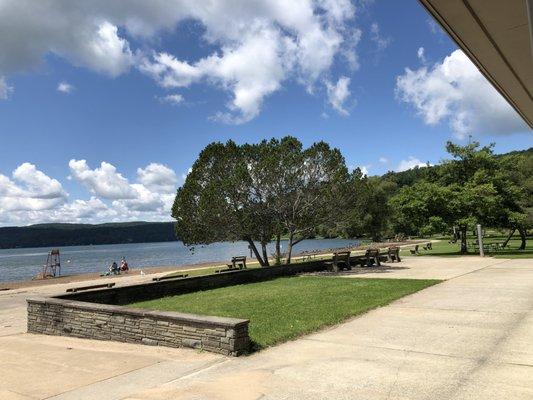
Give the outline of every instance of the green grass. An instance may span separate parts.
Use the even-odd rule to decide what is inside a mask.
[[[496,258],[508,258],[512,259],[525,258],[533,258],[533,238],[528,238],[525,250],[517,250],[521,243],[520,237],[514,235],[508,243],[508,248],[500,250],[496,252],[491,252],[486,255]],[[441,241],[432,243],[433,250],[423,250],[422,245],[419,246],[419,255],[428,256],[465,256],[460,253],[460,243],[448,243],[449,238],[443,238]],[[507,237],[494,235],[489,237],[484,237],[484,244],[497,243],[503,243]],[[469,253],[466,255],[479,255],[479,253],[474,250],[474,248],[469,246]],[[477,239],[473,236],[468,236],[468,243],[474,242]],[[403,255],[410,255],[409,249],[405,249],[400,253]]]
[[[269,281],[226,287],[135,303],[130,306],[141,308],[250,319],[249,332],[255,350],[289,340],[324,327],[339,323],[348,318],[387,304],[394,300],[440,282],[436,280],[378,279],[361,279],[306,276],[274,279]]]

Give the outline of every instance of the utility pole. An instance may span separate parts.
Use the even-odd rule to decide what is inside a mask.
[[[477,231],[478,241],[480,256],[483,257],[484,257],[483,240],[482,233],[482,229],[480,224],[477,224]]]

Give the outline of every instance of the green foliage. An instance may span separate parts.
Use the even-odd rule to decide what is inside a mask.
[[[377,307],[383,306],[399,298],[438,283],[436,280],[376,279],[355,279],[312,277],[290,277],[261,282],[202,291],[131,304],[140,308],[250,319],[249,334],[257,349],[283,342],[324,327],[339,323],[352,316],[358,315]]]
[[[229,140],[226,144],[216,143],[208,145],[201,153],[182,187],[178,190],[171,215],[177,220],[176,229],[178,236],[188,245],[221,241],[246,240],[262,265],[268,265],[266,246],[272,238],[276,239],[279,259],[279,243],[281,236],[287,234],[289,238],[288,262],[290,262],[292,247],[300,241],[314,235],[320,225],[334,222],[339,218],[335,211],[341,207],[348,175],[343,158],[338,149],[332,149],[324,142],[316,143],[306,149],[294,137],[286,137],[280,140],[274,139],[256,144],[245,144],[240,146]],[[255,242],[260,242],[262,253],[257,249]]]
[[[494,144],[482,147],[476,142],[463,146],[448,142],[446,149],[453,158],[445,161],[432,173],[408,186],[403,187],[388,201],[394,212],[394,224],[397,231],[412,235],[425,235],[443,232],[447,227],[450,231],[452,226],[458,226],[462,240],[462,251],[466,253],[466,232],[479,223],[485,226],[518,229],[525,245],[526,230],[528,226],[528,208],[531,203],[531,194],[520,180],[531,174],[531,152],[507,157],[496,157],[493,152]]]
[[[391,207],[388,203],[389,194],[396,190],[397,184],[389,180],[376,177],[362,177],[360,170],[356,169],[352,174],[351,179],[351,195],[347,203],[347,214],[345,219],[346,225],[345,230],[347,237],[355,237],[368,236],[374,241],[380,241],[384,235],[389,234],[390,224]]]

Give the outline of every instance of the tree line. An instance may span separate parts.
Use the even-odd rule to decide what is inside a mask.
[[[390,172],[380,177],[366,177],[359,168],[349,171],[341,152],[324,142],[318,142],[307,148],[296,138],[288,136],[281,139],[264,140],[259,143],[239,145],[232,141],[210,144],[201,152],[183,186],[178,189],[172,210],[177,236],[187,245],[207,244],[220,241],[246,240],[261,266],[269,265],[268,244],[273,241],[275,245],[274,263],[280,263],[282,256],[280,241],[288,239],[288,248],[283,257],[290,263],[294,247],[302,240],[315,237],[368,237],[375,241],[402,235],[430,235],[436,233],[448,233],[455,226],[461,234],[462,250],[466,252],[466,232],[477,223],[492,227],[517,230],[523,238],[523,247],[532,222],[533,150],[500,156],[493,154],[494,145],[481,147],[477,142],[462,146],[450,142],[445,146],[452,159],[442,161],[439,165],[413,169],[402,173]]]
[[[13,248],[41,247],[110,244],[139,243],[177,241],[172,222],[155,223],[143,222],[135,222],[133,223],[117,223],[93,225],[89,224],[42,224],[23,227],[0,227],[0,248],[4,249]]]

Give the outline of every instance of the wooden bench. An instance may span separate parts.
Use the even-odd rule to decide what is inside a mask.
[[[381,266],[380,259],[380,253],[379,249],[375,248],[371,248],[366,250],[364,259],[365,265],[365,266],[369,267],[376,266]]]
[[[66,289],[66,292],[76,292],[86,290],[104,288],[110,288],[116,285],[113,282],[111,283],[98,284],[94,285],[86,286],[71,288]]]
[[[387,261],[390,262],[401,262],[400,254],[400,250],[399,247],[395,246],[392,246],[388,248],[387,255]]]
[[[350,257],[351,251],[341,251],[339,252],[334,252],[333,257],[331,261],[326,261],[325,265],[331,266],[331,268],[334,272],[338,272],[339,270],[346,269],[351,270]]]
[[[182,279],[188,277],[188,274],[180,274],[176,275],[172,275],[159,277],[152,278],[152,281],[158,281],[174,279]]]

